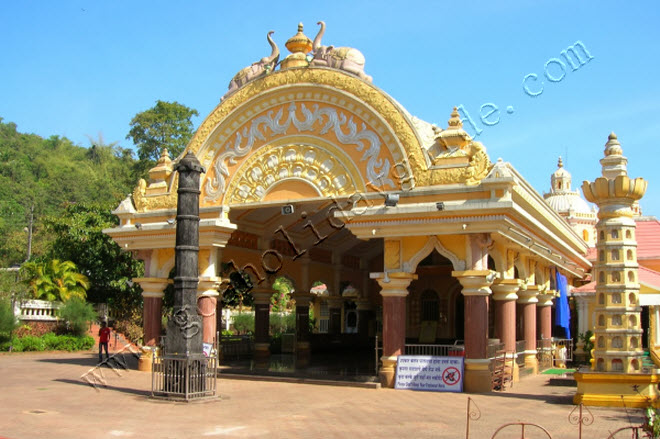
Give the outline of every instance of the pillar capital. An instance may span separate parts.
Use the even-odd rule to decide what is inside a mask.
[[[404,297],[408,295],[408,291],[407,288],[411,281],[417,279],[417,275],[413,273],[403,272],[387,272],[383,273],[370,273],[370,278],[377,280],[381,288],[380,296],[389,297]]]
[[[537,298],[538,300],[537,307],[547,307],[553,305],[553,299],[558,296],[558,292],[555,290],[550,290],[548,289],[538,295]]]
[[[164,294],[164,290],[168,284],[172,283],[171,279],[163,278],[158,278],[146,277],[144,278],[133,278],[132,281],[139,284],[143,291],[142,296],[146,298],[148,297],[157,298],[163,298]]]
[[[539,287],[538,285],[527,285],[525,289],[521,288],[518,293],[519,298],[518,298],[517,302],[521,304],[529,304],[533,303],[534,304],[538,303]]]
[[[511,301],[519,299],[517,293],[520,288],[520,280],[516,279],[497,279],[490,287],[493,293],[493,299],[497,301]]]
[[[198,298],[202,296],[211,297],[215,297],[219,296],[218,288],[220,285],[222,279],[220,277],[210,276],[205,277],[199,277],[197,292],[197,296]]]
[[[274,290],[270,288],[259,287],[252,290],[251,292],[254,299],[254,304],[270,304],[270,300],[274,292]]]
[[[452,271],[452,276],[458,279],[462,286],[462,294],[465,296],[487,296],[491,294],[491,290],[490,287],[499,274],[491,270],[467,270],[465,271]]]

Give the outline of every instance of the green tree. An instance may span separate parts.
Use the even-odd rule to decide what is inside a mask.
[[[61,261],[57,259],[51,259],[51,260],[39,262],[33,261],[26,262],[21,269],[23,273],[23,278],[34,298],[52,301],[62,301],[66,302],[74,298],[85,299],[89,281],[86,276],[78,272],[75,264],[71,261]]]
[[[17,327],[18,323],[13,311],[12,307],[12,303],[8,300],[4,299],[0,299],[0,342],[11,338],[11,334],[13,330]]]
[[[80,298],[73,298],[65,303],[58,311],[58,316],[64,320],[67,324],[68,329],[73,335],[80,336],[84,335],[87,332],[88,324],[97,319],[97,314],[91,304]]]
[[[36,135],[19,132],[15,123],[4,123],[0,117],[0,267],[7,267],[24,262],[27,256],[28,227],[31,207],[34,207],[32,246],[32,256],[37,257],[44,255],[53,236],[45,226],[44,219],[50,216],[58,216],[67,204],[91,201],[116,204],[131,191],[140,177],[135,168],[137,163],[130,150],[119,147],[116,143],[107,144],[100,134],[98,140],[92,139],[90,149],[76,145],[64,137],[52,136],[46,139]]]
[[[158,159],[165,148],[171,153],[173,157],[177,157],[184,149],[190,140],[194,132],[193,124],[191,118],[199,115],[198,111],[176,102],[168,102],[158,100],[155,106],[134,116],[130,123],[131,128],[126,138],[131,139],[137,148],[140,161],[153,164]]]
[[[46,218],[46,225],[54,236],[49,255],[74,261],[81,271],[89,278],[90,284],[87,294],[88,300],[95,303],[107,303],[116,311],[129,315],[142,304],[141,290],[138,284],[131,283],[133,278],[142,276],[144,270],[142,261],[134,260],[130,252],[125,252],[107,235],[103,233],[103,229],[118,225],[118,220],[111,212],[111,204],[82,203],[68,205],[60,215]]]

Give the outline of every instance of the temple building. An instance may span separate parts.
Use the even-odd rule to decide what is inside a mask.
[[[201,174],[198,305],[203,317],[204,341],[214,340],[220,283],[225,265],[249,273],[255,286],[255,357],[268,357],[268,305],[274,276],[286,276],[293,284],[297,318],[296,355],[303,366],[323,340],[373,352],[373,338],[382,340],[381,383],[393,386],[397,357],[406,352],[406,344],[459,344],[465,347],[464,391],[475,392],[490,391],[490,346],[496,342],[517,358],[521,369],[537,372],[537,338],[552,335],[551,310],[556,293],[551,280],[556,269],[572,282],[585,277],[592,265],[585,256],[593,239],[587,227],[595,217],[579,203],[566,205],[566,221],[552,203],[570,195],[570,180],[560,166],[551,195],[545,200],[507,161],[490,159],[484,146],[464,132],[457,110],[450,105],[438,108],[438,116],[450,115],[446,126],[441,128],[413,116],[366,74],[364,56],[355,48],[326,46],[322,42],[324,23],[313,42],[301,27],[285,44],[290,53],[279,63],[279,49],[269,32],[270,55],[236,73],[218,106],[205,119],[182,155],[193,152],[206,170]],[[162,299],[174,261],[177,173],[166,150],[157,164],[115,211],[121,223],[105,233],[145,262],[145,276],[136,280],[143,288],[145,345],[155,345],[161,332]],[[308,319],[310,305],[320,319],[310,334]]]

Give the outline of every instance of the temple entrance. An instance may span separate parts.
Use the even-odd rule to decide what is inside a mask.
[[[293,313],[296,327],[293,334],[285,335],[282,341],[277,340],[282,334],[259,334],[266,331],[255,322],[254,342],[263,344],[267,339],[270,344],[268,351],[263,347],[258,359],[245,355],[241,358],[226,357],[222,365],[229,372],[256,371],[308,376],[374,376],[376,368],[374,350],[380,297],[378,284],[369,278],[369,272],[382,271],[383,251],[383,239],[359,240],[331,214],[336,202],[316,199],[298,201],[286,200],[265,203],[230,206],[229,220],[238,226],[221,252],[222,266],[237,268],[249,276],[255,290],[264,295],[275,277],[284,276],[290,280],[293,289],[291,296],[293,311],[273,310],[272,299],[270,305],[261,300],[269,314],[270,319],[286,320],[286,313]],[[303,363],[298,360],[301,339],[308,343],[309,360]],[[284,346],[284,338],[295,337],[295,346],[292,350],[278,349],[279,343]],[[300,320],[301,304],[306,307],[307,321]],[[300,324],[309,326],[299,329]]]
[[[434,250],[418,264],[416,272],[418,279],[411,282],[407,302],[408,313],[406,337],[407,343],[424,344],[453,344],[458,340],[462,340],[463,336],[462,322],[464,321],[461,288],[459,283],[451,274],[453,269],[452,262]],[[459,310],[457,305],[458,301],[462,302]]]

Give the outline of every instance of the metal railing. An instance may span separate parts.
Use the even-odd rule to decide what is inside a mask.
[[[168,399],[189,401],[195,399],[215,396],[217,381],[217,356],[206,357],[202,354],[196,354],[185,357],[171,356],[154,357],[152,367],[152,397],[164,397]]]
[[[252,336],[246,335],[241,336],[223,336],[220,343],[221,347],[221,351],[224,359],[235,359],[239,360],[242,358],[251,358],[254,350],[254,342]]]
[[[565,366],[567,362],[573,361],[573,339],[553,339],[542,339],[537,341],[537,357],[539,360],[541,367],[547,368],[552,367],[561,367]]]
[[[167,354],[161,344],[161,356],[157,355],[158,350],[154,349],[152,353],[152,397],[178,401],[188,401],[206,398],[215,398],[217,389],[218,347],[219,334],[217,332],[209,353],[199,353],[184,355]]]
[[[458,345],[430,344],[405,344],[405,355],[417,355],[440,356],[464,356],[464,346]]]

